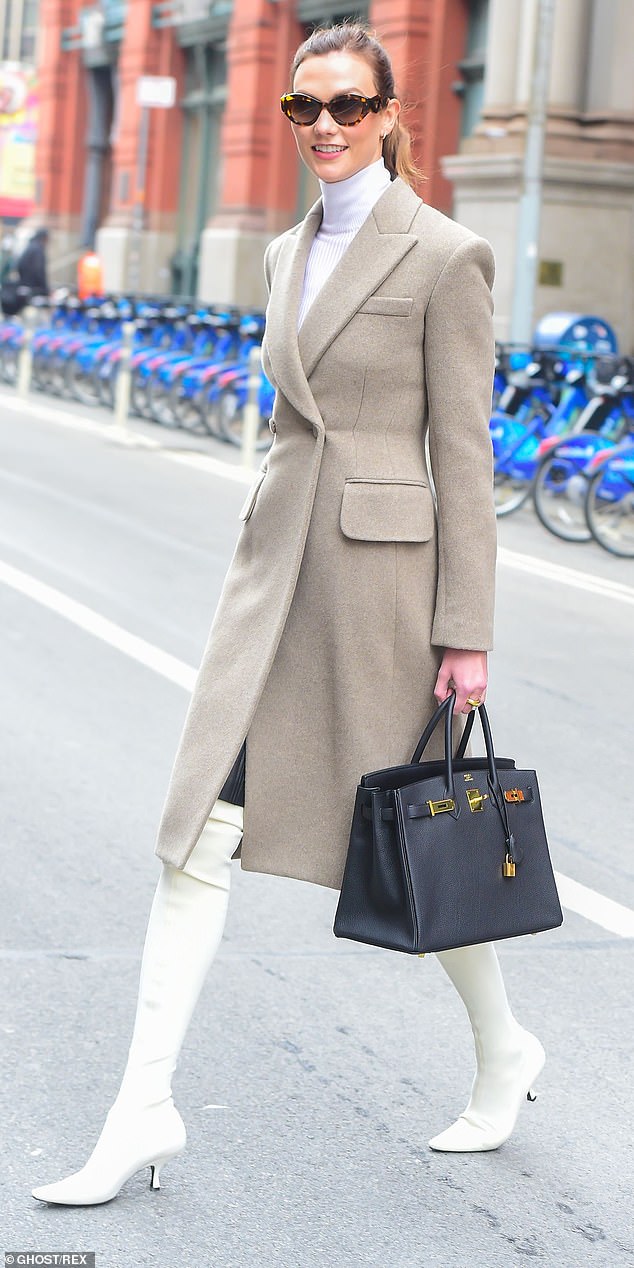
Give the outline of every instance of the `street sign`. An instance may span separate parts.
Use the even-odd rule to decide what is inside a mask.
[[[137,104],[145,108],[168,108],[174,105],[176,97],[176,78],[168,76],[141,76],[137,81],[137,88],[136,92]]]

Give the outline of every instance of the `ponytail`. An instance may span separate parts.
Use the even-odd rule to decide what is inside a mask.
[[[382,150],[384,162],[393,180],[397,175],[406,183],[412,187],[424,180],[424,175],[415,162],[412,155],[410,132],[397,120],[391,131],[384,139]]]

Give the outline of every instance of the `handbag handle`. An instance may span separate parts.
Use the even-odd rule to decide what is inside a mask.
[[[452,725],[456,694],[453,690],[439,706],[428,723],[420,739],[412,758],[412,764],[419,762],[430,739],[437,725],[444,716],[445,748],[445,782],[447,797],[454,797],[453,757],[452,752]],[[476,713],[479,713],[484,738],[489,778],[489,782],[496,791],[499,787],[492,736],[485,707],[483,703],[469,714],[456,755],[456,760],[462,757],[472,730]]]
[[[455,692],[452,692],[439,706],[425,728],[412,757],[412,764],[418,763],[433,733],[445,710],[449,708],[451,700],[455,703]],[[456,760],[463,759],[471,734],[476,714],[475,708],[469,714],[455,754]],[[451,748],[451,738],[449,746]],[[451,733],[451,721],[450,728]]]
[[[462,758],[473,727],[476,713],[478,713],[483,733],[488,769],[488,784],[493,802],[502,821],[508,856],[510,860],[514,860],[514,838],[510,828],[505,800],[497,772],[493,740],[487,713],[484,704],[480,704],[477,709],[473,709],[468,716],[456,754],[456,760]],[[446,699],[440,704],[425,728],[412,758],[412,764],[420,762],[423,753],[438,723],[444,718],[445,744],[445,779],[446,797],[455,800],[452,747],[452,725],[456,694],[453,690]]]

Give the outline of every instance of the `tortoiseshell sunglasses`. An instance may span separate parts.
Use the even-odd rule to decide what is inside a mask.
[[[310,95],[295,92],[282,95],[280,103],[283,112],[296,126],[310,126],[316,122],[323,109],[327,110],[334,122],[341,126],[347,127],[359,124],[370,112],[377,113],[387,104],[387,99],[378,94],[369,98],[361,95],[350,93],[338,95],[328,102],[321,101]]]

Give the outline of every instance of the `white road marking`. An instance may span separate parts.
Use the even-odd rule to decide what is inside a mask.
[[[25,596],[31,599],[175,684],[191,692],[197,676],[196,670],[175,657],[165,652],[47,584],[0,560],[0,581]],[[611,933],[627,938],[634,938],[634,911],[560,873],[555,874],[562,905]]]
[[[196,671],[177,658],[133,634],[81,603],[70,598],[62,592],[0,560],[0,581],[114,648],[186,690],[192,691],[196,677]]]
[[[630,605],[634,605],[634,588],[625,584],[605,579],[594,574],[588,573],[500,547],[498,551],[499,562],[503,565],[561,585],[564,585]]]
[[[606,930],[625,938],[634,938],[634,911],[627,907],[562,874],[556,872],[556,880],[560,901],[565,908],[576,913],[599,925]]]

